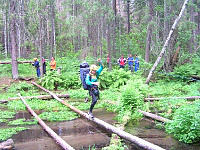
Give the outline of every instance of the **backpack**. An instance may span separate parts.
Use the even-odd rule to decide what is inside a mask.
[[[90,70],[89,65],[85,60],[84,62],[80,64],[80,76],[83,87],[84,90],[89,90],[89,85],[87,85],[85,80],[87,75],[88,73],[89,75]]]

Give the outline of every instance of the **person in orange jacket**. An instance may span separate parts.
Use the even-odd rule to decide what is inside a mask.
[[[50,70],[52,71],[56,69],[56,62],[53,56],[50,63]]]

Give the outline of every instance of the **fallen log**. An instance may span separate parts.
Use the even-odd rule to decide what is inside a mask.
[[[50,99],[54,97],[50,95],[40,95],[38,96],[30,96],[24,97],[26,99],[30,99],[34,98],[41,99]],[[0,100],[0,103],[7,103],[9,101],[16,100],[20,100],[20,98],[18,97],[12,97],[14,98],[9,98],[6,100]],[[60,98],[69,98],[70,95],[68,94],[58,94],[56,95]]]
[[[148,118],[152,118],[159,121],[163,122],[167,122],[172,121],[168,119],[154,114],[140,110],[137,111],[140,112],[145,116],[150,117]]]
[[[185,99],[189,100],[196,99],[200,99],[200,96],[191,96],[189,97],[168,97],[154,98],[144,98],[145,101],[151,101],[155,100],[168,99]]]
[[[18,80],[23,80],[27,81],[34,80],[34,78],[30,78],[30,77],[27,78],[21,77],[19,75]]]
[[[156,115],[151,113],[140,110],[138,110],[139,113],[140,111],[143,115],[153,119],[156,120],[163,122],[171,121],[169,119]],[[117,105],[119,104],[112,101],[108,100],[103,100],[111,104],[113,104]]]
[[[1,143],[0,144],[0,150],[4,150],[13,149],[14,143],[12,139],[8,139],[8,140]]]
[[[32,61],[17,61],[18,64],[29,63],[35,63]],[[11,62],[0,62],[0,64],[11,64]]]
[[[191,75],[191,77],[195,79],[200,80],[200,76],[195,75]]]
[[[22,96],[18,93],[18,95],[22,101],[26,106],[30,113],[37,119],[39,123],[47,132],[48,133],[52,136],[57,143],[62,146],[63,149],[68,150],[73,150],[75,149],[68,144],[61,138],[49,127],[43,122],[31,108],[26,102]]]
[[[97,118],[93,118],[93,119],[88,116],[87,113],[84,112],[67,103],[63,100],[58,98],[55,94],[42,87],[34,82],[31,83],[43,90],[51,95],[57,100],[71,109],[82,116],[85,117],[91,121],[96,123],[97,124],[114,133],[115,133],[121,137],[134,143],[140,147],[145,148],[143,149],[154,150],[162,150],[164,149],[156,145],[142,139],[132,135],[124,131],[109,124]]]

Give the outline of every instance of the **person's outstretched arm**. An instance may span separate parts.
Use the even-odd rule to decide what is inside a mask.
[[[96,72],[97,74],[97,78],[102,71],[103,69],[103,64],[101,60],[99,58],[98,60],[100,67]]]

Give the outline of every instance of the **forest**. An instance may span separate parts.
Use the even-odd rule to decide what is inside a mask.
[[[78,109],[86,111],[89,110],[90,102],[84,104],[84,98],[88,95],[87,91],[83,89],[80,77],[80,65],[84,60],[90,64],[98,64],[97,60],[100,58],[103,64],[104,68],[99,78],[100,99],[95,106],[95,109],[99,108],[116,113],[116,121],[126,130],[127,124],[140,122],[147,112],[163,117],[164,121],[155,121],[156,127],[170,135],[175,139],[182,143],[191,144],[191,149],[199,148],[200,134],[200,71],[199,65],[200,61],[200,0],[194,0],[81,0],[1,0],[0,5],[0,91],[0,108],[6,109],[6,111],[1,110],[0,115],[0,123],[4,123],[7,126],[19,126],[16,128],[12,127],[13,133],[10,137],[20,131],[29,129],[20,126],[23,126],[39,123],[35,119],[31,123],[27,120],[16,120],[12,117],[19,111],[27,110],[20,100],[8,100],[17,96],[17,92],[24,96],[37,96],[46,94],[35,87],[31,82],[32,81],[49,90],[58,94],[69,94],[73,101],[69,103],[78,107]],[[47,103],[37,98],[30,98],[26,100],[34,110],[45,110],[39,116],[46,121],[53,122],[59,122],[72,120],[81,117],[74,113],[69,113],[67,109],[53,99],[48,109]],[[128,61],[122,70],[118,63],[118,59],[123,55],[127,59],[131,53],[134,58],[138,55],[139,63],[139,67],[137,71],[129,71]],[[110,145],[104,145],[104,149],[131,149],[127,143],[119,138],[119,142],[113,146],[110,141]],[[35,67],[31,65],[36,57],[40,64],[40,70],[41,76],[37,78]],[[12,130],[6,131],[0,128],[0,141],[8,140],[9,136],[4,136]],[[56,62],[56,71],[50,71],[50,61],[53,56]],[[43,58],[46,60],[46,73],[44,73]],[[107,57],[109,57],[109,63],[107,63]],[[54,111],[55,106],[59,109]],[[172,148],[163,146],[167,149]]]

